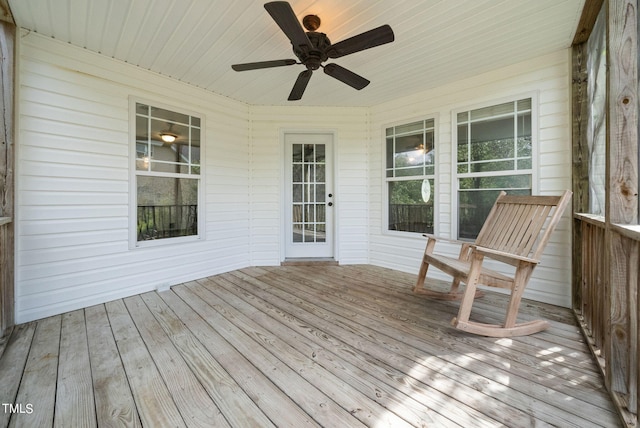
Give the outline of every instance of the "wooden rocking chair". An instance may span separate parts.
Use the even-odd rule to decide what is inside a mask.
[[[506,337],[532,334],[548,328],[548,321],[538,320],[516,324],[519,307],[523,292],[533,272],[551,235],[570,200],[572,193],[567,190],[560,196],[514,196],[501,192],[490,212],[474,243],[454,241],[462,245],[458,259],[432,253],[438,238],[425,234],[428,239],[414,293],[427,295],[433,298],[448,300],[461,300],[458,316],[452,319],[452,324],[455,328],[475,334],[494,337]],[[492,286],[509,289],[511,293],[504,324],[499,325],[474,322],[469,320],[474,299],[481,295],[478,285]],[[430,264],[454,278],[449,292],[441,292],[424,288],[425,279]],[[489,269],[482,265],[485,257],[514,266],[516,271],[512,277]],[[457,291],[461,281],[466,284],[464,292]]]

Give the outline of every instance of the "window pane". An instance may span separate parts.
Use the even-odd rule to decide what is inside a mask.
[[[431,194],[433,184],[424,178],[429,175],[432,181],[435,173],[435,119],[426,119],[386,129],[386,177],[411,177],[415,179],[404,179],[400,181],[388,181],[388,230],[428,233],[433,233],[433,206]]]
[[[137,176],[137,241],[168,238],[172,237],[197,235],[198,197],[198,179]]]
[[[420,176],[424,175],[424,169],[423,167],[419,167],[417,168],[410,168],[396,169],[396,177],[418,176]]]
[[[530,135],[529,137],[519,138],[517,144],[517,156],[521,158],[524,157],[531,157],[532,155],[532,143]]]
[[[512,175],[483,177],[461,178],[459,180],[459,189],[464,190],[475,189],[473,190],[485,189],[504,190],[510,192],[510,190],[519,190],[523,189],[530,190],[531,186],[531,175],[527,174],[521,175]]]
[[[513,118],[508,118],[472,123],[471,126],[471,161],[498,159],[510,158],[514,157],[514,123]]]
[[[310,162],[310,163],[314,162],[314,157],[315,145],[309,144],[303,146],[303,157],[305,162]]]
[[[424,149],[423,134],[414,135],[399,137],[396,138],[395,149],[395,167],[399,168],[416,165],[424,165]]]
[[[518,165],[518,170],[521,170],[532,169],[532,159],[530,158],[526,159],[519,159],[518,162],[517,167]]]
[[[464,162],[468,162],[469,158],[468,151],[469,148],[468,143],[468,125],[459,125],[457,129],[457,140],[458,144],[457,151],[457,159],[458,163]]]
[[[201,132],[199,128],[191,127],[188,122],[200,124],[200,120],[191,116],[137,103],[136,108],[136,170],[142,170],[168,173],[191,174],[200,174],[200,158]],[[171,135],[172,140],[162,140],[165,135]],[[146,150],[141,149],[144,144],[148,145]]]
[[[137,102],[135,119],[136,171],[144,171],[152,173],[177,174],[183,177],[171,177],[152,175],[136,175],[137,240],[141,241],[184,236],[198,235],[198,195],[200,167],[200,150],[201,142],[200,119],[184,114],[143,104]]]
[[[325,145],[323,144],[319,144],[315,146],[315,153],[316,159],[315,157],[315,162],[320,163],[325,163]]]
[[[458,178],[459,188],[458,226],[459,238],[474,238],[485,219],[485,211],[491,208],[499,190],[531,194],[531,174],[514,174],[518,171],[529,171],[532,167],[532,99],[527,99],[495,105],[458,114],[457,119],[457,173],[468,175]],[[492,176],[493,172],[500,172],[504,175]]]
[[[471,172],[479,172],[502,171],[514,170],[514,160],[509,160],[507,161],[495,161],[491,162],[471,163],[470,168]]]
[[[324,164],[318,164],[315,166],[316,170],[315,181],[320,183],[325,182],[326,175],[325,168],[326,168]]]
[[[519,100],[517,104],[518,111],[529,110],[531,110],[531,99],[529,98],[527,99]]]
[[[191,163],[196,165],[200,165],[200,159],[201,136],[200,129],[192,128],[191,133],[191,139],[190,143],[191,147],[190,158]]]
[[[472,121],[483,119],[491,117],[509,114],[514,112],[514,102],[509,102],[503,104],[492,106],[470,111],[470,117]]]
[[[388,212],[389,219],[388,224],[389,230],[426,233],[433,233],[433,198],[430,197],[428,202],[423,201],[427,192],[431,193],[431,183],[427,182],[423,187],[424,180],[410,180],[406,181],[397,181],[388,183],[389,200]]]
[[[293,202],[301,202],[303,201],[302,196],[302,189],[303,185],[301,184],[293,184]]]
[[[404,125],[398,126],[395,127],[395,134],[397,135],[410,132],[418,131],[422,131],[424,124],[423,120],[418,122],[416,122]]]
[[[394,167],[394,155],[393,157],[394,149],[394,139],[392,138],[387,138],[386,141],[386,167],[389,169]]]
[[[162,120],[166,122],[172,122],[184,124],[188,125],[190,123],[188,115],[152,106],[151,109],[151,116],[158,119]]]
[[[144,104],[136,103],[136,114],[140,114],[148,116],[150,114],[149,111],[149,106]]]

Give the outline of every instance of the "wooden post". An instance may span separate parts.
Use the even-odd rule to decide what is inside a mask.
[[[572,189],[573,193],[572,204],[573,213],[587,213],[589,209],[589,154],[587,136],[587,125],[589,112],[588,108],[587,79],[587,43],[583,42],[578,45],[574,45],[572,51],[572,97],[573,103],[572,148]],[[572,306],[575,311],[582,312],[582,284],[583,280],[582,269],[582,228],[580,220],[575,220],[573,230],[572,251]]]
[[[0,19],[0,162],[0,216],[2,220],[0,226],[0,343],[14,323],[14,191],[14,108],[14,59],[15,25]]]
[[[572,167],[573,213],[589,213],[589,154],[587,138],[587,126],[589,110],[587,89],[588,85],[587,58],[586,43],[592,31],[603,4],[603,0],[586,0],[581,15],[572,44],[572,111],[573,115],[572,136],[573,151],[572,158],[573,165]],[[573,227],[572,292],[572,303],[575,311],[582,312],[582,253],[581,249],[582,239],[582,229],[581,222],[576,220]]]
[[[637,0],[608,0],[606,4],[607,10],[607,58],[608,70],[607,87],[608,99],[607,116],[606,167],[605,236],[607,281],[605,288],[610,317],[605,340],[605,351],[608,357],[607,366],[607,383],[611,391],[628,394],[629,361],[632,354],[630,332],[629,293],[627,269],[624,265],[629,255],[622,236],[613,230],[613,224],[637,224],[638,216],[638,146],[637,47]]]

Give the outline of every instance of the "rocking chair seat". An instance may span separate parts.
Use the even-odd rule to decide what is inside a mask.
[[[461,300],[458,315],[451,321],[455,328],[475,334],[496,337],[506,337],[532,334],[548,328],[548,322],[540,320],[517,324],[516,319],[522,295],[549,239],[570,200],[571,192],[567,190],[560,196],[518,196],[508,195],[503,191],[499,195],[474,243],[460,242],[461,248],[458,258],[433,253],[438,238],[426,234],[427,242],[414,292],[437,299],[450,300]],[[476,287],[479,285],[503,288],[510,290],[510,299],[507,307],[505,321],[501,325],[480,323],[469,320],[474,299],[483,295]],[[424,287],[426,275],[430,265],[453,277],[451,288],[447,293]],[[510,276],[483,266],[483,262],[486,257],[515,267],[514,275]],[[461,282],[465,284],[464,292],[457,291]]]
[[[470,262],[457,259],[443,255],[438,255],[430,254],[425,258],[429,264],[455,277],[468,277],[471,266]],[[479,280],[479,284],[486,285],[491,285],[503,288],[510,288],[512,285],[514,280],[513,278],[498,272],[482,266]]]

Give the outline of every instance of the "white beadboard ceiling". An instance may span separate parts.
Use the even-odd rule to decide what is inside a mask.
[[[395,32],[395,42],[329,61],[343,66],[372,81],[370,85],[358,91],[317,70],[313,76],[301,101],[289,102],[287,98],[297,76],[305,67],[300,65],[240,72],[231,71],[231,64],[279,59],[295,58],[288,40],[258,0],[8,0],[11,11],[18,26],[190,84],[253,105],[371,106],[569,47],[581,14],[584,0],[291,0],[290,4],[300,20],[307,14],[319,15],[323,23],[318,31],[325,32],[333,43],[387,23]]]

